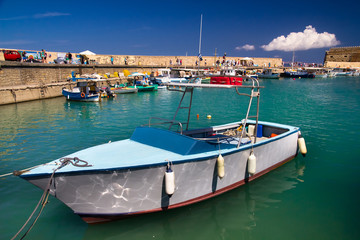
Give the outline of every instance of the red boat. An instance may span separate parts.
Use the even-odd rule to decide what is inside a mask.
[[[242,79],[241,77],[231,76],[215,76],[210,78],[210,84],[214,84],[231,85],[242,85]]]

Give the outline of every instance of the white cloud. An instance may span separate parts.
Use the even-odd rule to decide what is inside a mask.
[[[310,25],[302,32],[292,32],[287,36],[282,35],[274,39],[267,45],[260,46],[266,51],[271,51],[275,50],[286,51],[291,51],[306,50],[316,48],[321,48],[335,46],[340,44],[340,41],[337,40],[335,35],[327,32],[319,33],[315,32],[317,30]]]
[[[247,50],[245,51],[255,50],[255,46],[253,45],[246,44],[246,45],[239,47],[241,46],[239,46],[234,49],[239,50]]]
[[[13,40],[11,41],[6,41],[0,42],[0,45],[23,45],[35,43],[33,41],[23,40]]]
[[[31,16],[17,16],[8,18],[4,18],[0,19],[0,21],[13,21],[27,19],[34,19],[45,18],[54,17],[63,16],[67,16],[72,15],[68,13],[50,12],[46,12],[48,13],[36,14],[35,14]]]
[[[53,12],[46,12],[48,13],[38,14],[33,15],[34,18],[44,18],[51,17],[66,16],[70,15],[69,13],[65,13]]]

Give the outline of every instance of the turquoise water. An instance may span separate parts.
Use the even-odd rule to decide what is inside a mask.
[[[325,79],[301,79],[265,80],[260,83],[265,86],[261,93],[260,120],[283,123],[300,127],[307,144],[308,153],[305,159],[300,155],[290,162],[247,185],[203,202],[169,211],[146,215],[99,225],[88,225],[57,199],[51,197],[36,225],[28,235],[27,239],[278,239],[360,239],[360,230],[358,220],[360,213],[360,174],[360,149],[358,145],[360,129],[360,77],[342,78],[338,77]],[[0,107],[0,175],[6,173],[44,163],[81,149],[107,142],[129,138],[135,127],[147,123],[150,116],[172,118],[181,95],[164,89],[157,92],[120,95],[116,99],[93,103],[67,102],[64,98],[60,98],[9,105]],[[0,239],[10,239],[24,223],[36,205],[42,193],[40,189],[17,177],[0,177]],[[233,90],[195,89],[191,126],[196,127],[221,124],[242,119],[248,101],[243,97],[239,97]],[[205,116],[209,114],[213,117],[209,120]]]

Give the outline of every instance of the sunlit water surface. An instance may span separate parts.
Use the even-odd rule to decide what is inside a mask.
[[[300,127],[307,144],[308,155],[304,158],[300,155],[290,162],[251,183],[206,201],[169,211],[146,215],[99,225],[88,225],[57,199],[51,197],[48,205],[27,238],[32,239],[278,239],[359,239],[360,193],[360,150],[359,146],[360,120],[360,77],[338,78],[323,79],[301,79],[263,80],[262,84],[260,116],[261,120],[282,123]],[[151,116],[172,118],[181,97],[180,93],[164,90],[158,92],[120,95],[116,99],[93,103],[69,102],[62,98],[0,106],[0,175],[50,161],[81,149],[103,143],[129,138],[135,127],[146,124]],[[12,176],[0,178],[0,239],[10,239],[24,223],[34,208],[42,193],[40,189],[17,177]],[[247,98],[237,96],[234,90],[195,89],[191,127],[202,127],[236,121],[243,118],[247,104]],[[205,118],[210,114],[212,119]],[[187,116],[182,112],[181,117]]]

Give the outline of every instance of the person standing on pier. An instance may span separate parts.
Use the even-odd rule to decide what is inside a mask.
[[[68,61],[71,65],[72,61],[72,55],[69,51],[68,53]]]
[[[25,62],[26,60],[26,51],[23,51],[22,54],[22,62]]]

